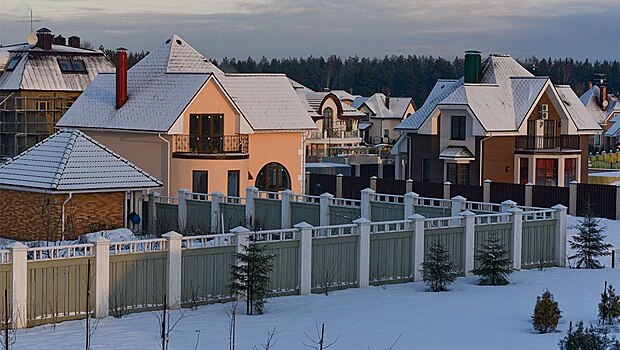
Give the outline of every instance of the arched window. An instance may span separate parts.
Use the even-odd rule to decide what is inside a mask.
[[[265,165],[259,172],[256,180],[255,185],[259,190],[275,192],[292,188],[291,186],[290,176],[286,168],[281,164],[276,162],[272,162]]]
[[[323,130],[331,130],[333,127],[333,109],[330,107],[326,107],[323,111]]]

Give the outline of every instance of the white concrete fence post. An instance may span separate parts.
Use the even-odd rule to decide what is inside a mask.
[[[500,204],[501,208],[501,213],[509,213],[510,209],[517,207],[517,203],[511,200],[505,200]],[[502,218],[501,222],[507,222],[507,220],[506,218]]]
[[[181,304],[182,264],[182,235],[176,232],[172,231],[161,236],[167,240],[168,253],[167,260],[167,267],[168,285],[166,290],[167,292],[167,302],[170,309],[179,309]]]
[[[110,267],[109,258],[110,239],[100,236],[94,239],[95,258],[94,275],[94,286],[95,304],[94,311],[95,317],[100,319],[105,318],[109,315],[109,265]]]
[[[331,204],[334,197],[332,194],[328,193],[324,193],[320,195],[319,203],[320,201],[320,226],[329,226],[330,224],[330,204]]]
[[[160,194],[156,192],[150,192],[148,196],[148,224],[147,231],[150,235],[156,233],[157,225],[157,214],[156,205],[159,200]]]
[[[491,201],[491,185],[492,181],[490,179],[486,179],[483,183],[483,202],[488,203],[492,202]]]
[[[231,233],[235,234],[235,254],[241,254],[245,253],[245,247],[247,247],[250,241],[249,236],[251,231],[247,228],[242,226],[238,226],[230,230]],[[235,295],[235,300],[240,300],[242,296],[240,295]],[[238,265],[242,263],[237,259],[236,258],[234,263]]]
[[[11,272],[12,276],[11,293],[11,304],[12,308],[11,317],[11,322],[15,328],[27,328],[27,312],[28,304],[27,281],[28,276],[27,272],[28,268],[27,255],[27,251],[28,247],[22,243],[16,242],[9,246],[8,248],[11,252]]]
[[[220,204],[223,200],[223,193],[219,192],[214,192],[211,196],[212,199],[211,204],[211,233],[222,233],[220,225],[220,214],[221,216]]]
[[[522,256],[522,245],[523,225],[522,227],[523,219],[523,210],[517,207],[509,209],[512,216],[512,232],[513,236],[512,247],[512,253],[513,269],[517,270],[521,270]]]
[[[370,179],[370,187],[373,191],[377,191],[377,178],[376,176],[372,176]]]
[[[415,214],[407,218],[412,221],[413,235],[413,240],[412,238],[413,245],[412,249],[413,255],[412,273],[414,282],[423,281],[422,265],[424,261],[425,256],[425,236],[424,229],[425,217],[419,214]]]
[[[407,179],[405,182],[406,193],[413,192],[413,180],[411,179]]]
[[[577,216],[577,189],[578,183],[577,181],[573,181],[569,183],[569,199],[568,214],[572,216]]]
[[[443,199],[450,199],[451,193],[451,183],[449,182],[444,182],[443,187]]]
[[[405,194],[404,199],[404,220],[408,220],[411,215],[415,214],[415,205],[419,196],[417,193],[413,192],[409,192]]]
[[[336,177],[336,195],[335,193],[336,198],[343,198],[343,174],[337,174]]]
[[[370,220],[364,218],[360,218],[353,221],[353,223],[358,225],[357,230],[358,228],[358,288],[365,288],[369,287],[370,271]]]
[[[532,206],[533,204],[533,183],[529,182],[525,185],[525,206]]]
[[[360,217],[366,219],[371,220],[371,202],[372,198],[371,198],[375,193],[374,189],[367,188],[361,191],[361,207],[360,205],[361,212]]]
[[[465,225],[464,224],[465,230],[465,249],[464,253],[465,257],[465,263],[464,270],[467,277],[473,274],[471,271],[474,269],[475,247],[475,220],[476,214],[470,211],[465,211],[460,214],[463,218]]]
[[[188,188],[182,188],[178,190],[178,204],[177,208],[178,218],[178,230],[181,232],[185,232],[186,229],[188,229],[187,224],[188,215],[187,212],[187,198],[190,196],[191,192]]]
[[[307,295],[311,293],[312,269],[312,228],[313,226],[305,222],[297,223],[293,227],[299,230],[300,248],[299,246],[300,258],[300,295]]]
[[[291,228],[291,201],[294,194],[295,193],[291,190],[288,189],[281,192],[281,198],[282,196],[281,205],[281,228],[286,229]]]
[[[468,200],[464,197],[459,195],[458,196],[452,197],[451,200],[451,216],[455,217],[459,215],[464,209],[465,207],[465,202]]]
[[[249,228],[253,227],[254,220],[255,214],[255,199],[258,194],[258,188],[252,186],[247,188],[246,189],[246,203],[245,210],[246,226]]]
[[[567,228],[567,208],[563,205],[559,204],[552,207],[552,209],[556,210],[556,215],[557,219],[556,226],[556,240],[555,238],[556,245],[555,250],[556,254],[555,258],[557,266],[562,267],[566,267],[566,250]]]

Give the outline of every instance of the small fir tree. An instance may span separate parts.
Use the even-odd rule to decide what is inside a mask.
[[[540,333],[549,333],[555,330],[561,317],[561,312],[558,305],[553,296],[547,289],[542,295],[537,297],[536,303],[533,316],[532,315],[533,328]]]
[[[246,300],[246,311],[248,315],[264,313],[266,300],[271,296],[270,283],[270,279],[269,275],[273,268],[273,260],[276,255],[267,253],[264,246],[259,245],[255,240],[251,240],[250,244],[243,247],[244,253],[236,253],[237,265],[231,265],[231,277],[232,281],[229,287],[230,291],[233,295],[237,295]]]
[[[605,285],[605,289],[601,296],[601,301],[598,305],[599,311],[598,315],[599,323],[607,325],[611,325],[617,322],[620,317],[620,296],[615,294],[615,290],[611,284],[608,287],[606,282]]]
[[[454,282],[456,278],[459,274],[455,265],[450,261],[450,257],[445,245],[438,241],[430,245],[429,249],[429,253],[425,256],[425,260],[422,264],[422,272],[424,280],[428,287],[429,291],[433,292],[448,291],[447,287]]]
[[[596,327],[591,325],[587,327],[584,326],[583,321],[579,321],[573,330],[572,324],[564,338],[560,340],[559,345],[560,350],[616,350],[620,349],[620,343],[614,337],[610,337],[607,328],[603,327]]]
[[[600,220],[596,219],[591,203],[586,203],[586,210],[584,218],[578,223],[577,228],[579,232],[570,242],[570,247],[577,252],[568,259],[576,261],[576,268],[597,269],[604,268],[598,260],[599,257],[605,256],[610,254],[610,248],[613,246],[604,242],[605,236],[603,233],[606,228],[600,225]]]
[[[512,267],[512,260],[508,257],[508,253],[504,248],[500,238],[496,232],[491,233],[481,249],[477,253],[476,257],[480,263],[479,267],[472,270],[475,275],[480,276],[479,284],[482,285],[494,285],[493,286],[509,284],[508,276],[515,270]]]

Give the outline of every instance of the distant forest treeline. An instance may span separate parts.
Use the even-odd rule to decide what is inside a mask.
[[[388,90],[392,96],[409,96],[414,98],[416,106],[420,107],[430,92],[437,79],[459,79],[463,74],[464,59],[459,57],[451,61],[441,58],[414,55],[386,56],[382,58],[362,58],[355,56],[344,59],[334,55],[326,59],[322,57],[268,59],[264,57],[257,61],[250,57],[244,60],[225,58],[220,61],[211,60],[225,72],[254,73],[282,73],[316,91],[326,89],[338,89],[350,91],[357,95],[368,96],[376,92],[384,92]],[[587,82],[595,79],[597,73],[605,74],[609,92],[618,94],[620,90],[620,61],[577,61],[570,58],[562,59],[540,59],[534,57],[518,61],[536,76],[550,76],[554,84],[569,84],[579,96],[586,90]],[[130,67],[149,53],[147,52],[128,52],[128,58]],[[114,50],[107,50],[100,47],[110,59],[114,62]]]

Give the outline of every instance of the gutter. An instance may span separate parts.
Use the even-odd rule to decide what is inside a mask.
[[[487,136],[480,141],[480,158],[479,177],[479,186],[482,186],[483,184],[483,178],[482,180],[483,174],[483,143],[484,141],[489,139],[494,136]]]
[[[161,136],[161,133],[158,133],[158,138],[165,142],[167,144],[166,165],[167,172],[166,179],[166,186],[167,192],[166,196],[170,196],[170,160],[171,156],[170,151],[171,145],[170,147],[170,142]]]
[[[65,226],[65,207],[72,198],[73,194],[72,192],[69,192],[69,195],[67,199],[63,202],[61,212],[61,242],[64,242]]]

